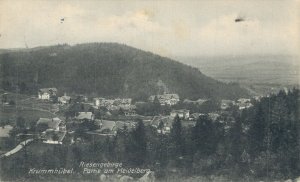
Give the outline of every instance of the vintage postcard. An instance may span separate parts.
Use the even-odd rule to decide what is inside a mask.
[[[24,181],[67,182],[88,182],[92,181],[111,182],[262,182],[300,182],[300,0],[186,0],[114,0],[0,0],[0,182]]]

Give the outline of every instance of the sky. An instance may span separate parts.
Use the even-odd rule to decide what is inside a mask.
[[[10,48],[33,47],[66,43],[71,45],[90,42],[114,42],[123,43],[134,47],[166,56],[197,56],[212,55],[216,56],[229,55],[265,55],[272,54],[297,55],[300,51],[300,0],[266,0],[262,1],[230,0],[164,1],[146,1],[124,0],[120,1],[72,0],[0,0],[0,48]],[[243,18],[245,21],[235,22],[235,18]]]

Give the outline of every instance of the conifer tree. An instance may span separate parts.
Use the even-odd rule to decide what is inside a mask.
[[[178,115],[177,114],[172,125],[171,133],[170,134],[170,138],[173,150],[172,152],[174,157],[178,157],[183,155],[184,153],[184,141],[182,137],[182,126],[181,121]]]
[[[259,104],[256,113],[255,111],[255,116],[251,123],[249,131],[249,136],[250,150],[251,156],[256,155],[260,152],[264,150],[266,145],[263,144],[265,144],[264,142],[267,130],[266,129],[266,113],[264,113],[262,104]]]
[[[209,116],[206,115],[199,117],[197,121],[195,126],[192,131],[192,140],[195,147],[194,148],[195,152],[198,151],[202,154],[204,155],[208,155],[214,152],[216,145],[215,141],[214,143],[215,134],[214,127],[212,121],[207,117]]]
[[[147,149],[147,144],[145,131],[145,127],[143,121],[139,119],[137,122],[137,126],[136,126],[135,130],[132,131],[130,136],[131,138],[129,146],[129,152],[130,158],[129,162],[135,165],[140,166],[138,165],[143,165],[146,159]]]

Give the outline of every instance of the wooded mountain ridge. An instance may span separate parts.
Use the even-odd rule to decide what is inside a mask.
[[[181,98],[197,99],[200,98],[226,98],[231,99],[248,96],[247,91],[243,89],[237,84],[229,83],[231,84],[222,83],[204,75],[198,69],[178,62],[171,59],[137,49],[123,44],[113,43],[88,43],[71,46],[66,44],[28,49],[18,49],[10,51],[2,50],[0,56],[1,71],[0,80],[1,87],[7,90],[13,90],[18,89],[22,92],[27,92],[33,94],[37,92],[37,89],[45,87],[55,87],[64,92],[86,94],[90,96],[121,97],[131,97],[138,100],[146,100],[151,94],[160,94],[164,92],[173,93],[178,93]]]

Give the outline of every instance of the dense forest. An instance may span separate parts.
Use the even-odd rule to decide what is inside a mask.
[[[49,87],[57,87],[61,92],[86,94],[91,96],[131,97],[140,100],[145,100],[150,95],[166,92],[177,93],[183,98],[197,99],[200,98],[227,98],[231,99],[249,96],[247,91],[241,88],[236,84],[226,84],[215,80],[202,74],[198,69],[188,66],[170,59],[124,45],[113,43],[92,43],[88,44],[81,44],[73,46],[63,45],[11,51],[5,52],[4,50],[0,55],[0,87],[12,91],[19,91],[22,93],[37,94],[38,88]]]
[[[1,176],[9,178],[13,176],[17,178],[27,177],[38,178],[38,176],[27,176],[28,166],[38,168],[73,167],[80,172],[78,165],[80,161],[112,161],[121,162],[129,167],[141,167],[153,169],[158,179],[163,179],[170,175],[187,176],[223,175],[232,180],[239,181],[246,178],[251,181],[270,179],[281,179],[293,178],[300,174],[299,115],[299,90],[295,89],[286,93],[282,91],[275,95],[264,98],[252,107],[241,112],[236,107],[228,111],[228,115],[233,116],[234,122],[224,122],[221,118],[214,122],[210,120],[208,116],[200,116],[194,127],[183,127],[180,119],[175,117],[170,135],[158,134],[155,128],[145,125],[141,120],[137,120],[137,127],[133,130],[123,129],[118,131],[116,137],[97,140],[88,136],[84,136],[87,143],[81,144],[46,147],[43,150],[29,147],[26,151],[1,161]],[[92,179],[96,176],[82,176],[77,173],[76,179],[88,178]]]

